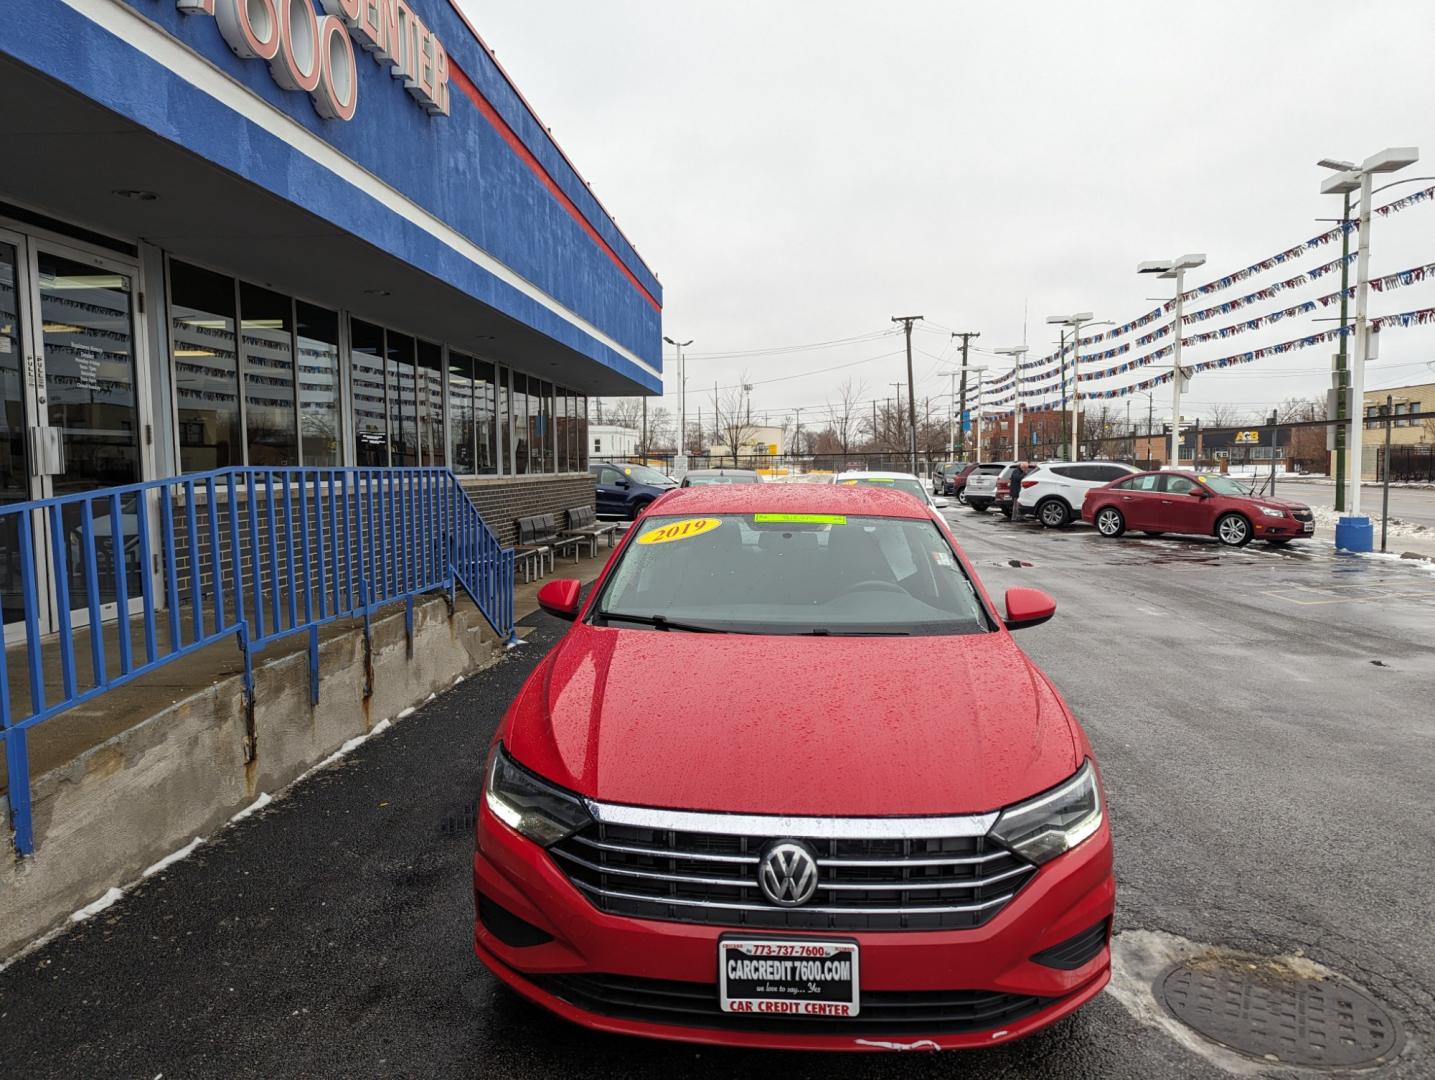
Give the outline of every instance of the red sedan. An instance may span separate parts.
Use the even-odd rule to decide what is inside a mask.
[[[475,953],[497,977],[530,1000],[591,1029],[683,1041],[755,1047],[876,1051],[984,1046],[1024,1036],[1076,1010],[1106,985],[1115,887],[1103,789],[1087,738],[1055,689],[1008,633],[1050,619],[1056,604],[1035,589],[1009,589],[1000,614],[939,516],[906,494],[865,487],[776,485],[684,488],[657,499],[618,547],[584,605],[575,580],[546,583],[540,605],[574,624],[528,678],[500,725],[487,762],[474,859]],[[934,648],[955,686],[930,681]]]
[[[1082,509],[1082,520],[1094,525],[1101,536],[1115,538],[1130,529],[1157,536],[1168,533],[1214,536],[1225,545],[1239,547],[1256,538],[1276,546],[1314,533],[1314,518],[1309,506],[1296,502],[1251,496],[1245,488],[1225,475],[1181,471],[1160,471],[1134,474],[1086,493]]]

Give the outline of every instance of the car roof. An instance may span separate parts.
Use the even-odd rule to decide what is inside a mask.
[[[1032,466],[1036,469],[1066,466],[1101,465],[1111,465],[1131,469],[1135,472],[1140,472],[1135,467],[1123,462],[1108,460],[1090,459],[1092,460],[1063,461],[1062,460],[1041,462]]]
[[[868,478],[883,479],[899,479],[920,480],[915,474],[908,472],[869,470],[852,470],[837,474],[835,480]]]
[[[738,475],[753,476],[758,475],[756,470],[727,467],[725,468],[691,469],[684,475]]]
[[[913,519],[931,519],[929,508],[906,492],[863,486],[844,487],[833,484],[772,484],[768,485],[714,485],[673,489],[658,498],[650,507],[649,513],[667,515],[718,513],[740,514],[761,513],[844,514]]]

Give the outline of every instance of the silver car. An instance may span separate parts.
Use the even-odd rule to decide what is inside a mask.
[[[977,465],[967,477],[965,492],[965,502],[968,507],[979,512],[985,512],[995,500],[997,478],[1001,472],[1014,463],[1007,461],[984,462]]]

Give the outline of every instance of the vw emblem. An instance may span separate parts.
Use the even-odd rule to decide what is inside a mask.
[[[800,906],[811,899],[816,890],[818,882],[818,870],[816,858],[808,847],[800,842],[787,840],[772,845],[761,858],[758,869],[758,879],[761,890],[767,899],[774,904],[785,907]]]

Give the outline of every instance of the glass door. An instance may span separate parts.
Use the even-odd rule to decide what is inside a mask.
[[[27,277],[21,272],[27,261],[24,237],[0,229],[0,506],[23,502],[38,497],[38,482],[30,475],[27,428],[34,413],[32,384],[33,364],[27,363],[26,347],[29,337],[26,329],[28,300],[22,281]],[[3,612],[4,641],[17,642],[24,637],[26,612],[21,576],[20,523],[15,515],[0,517],[0,608]]]
[[[32,243],[32,299],[40,372],[36,413],[40,423],[58,431],[63,451],[63,470],[39,479],[45,496],[60,496],[137,482],[144,477],[141,394],[136,349],[133,268],[100,257]],[[117,575],[122,566],[129,598],[141,595],[137,518],[144,501],[133,495],[122,501],[117,521],[106,503],[92,504],[101,618],[116,617]],[[64,557],[72,626],[88,624],[81,504],[75,503],[62,510]],[[53,569],[59,562],[52,552],[46,562]],[[46,544],[58,543],[47,528]]]

